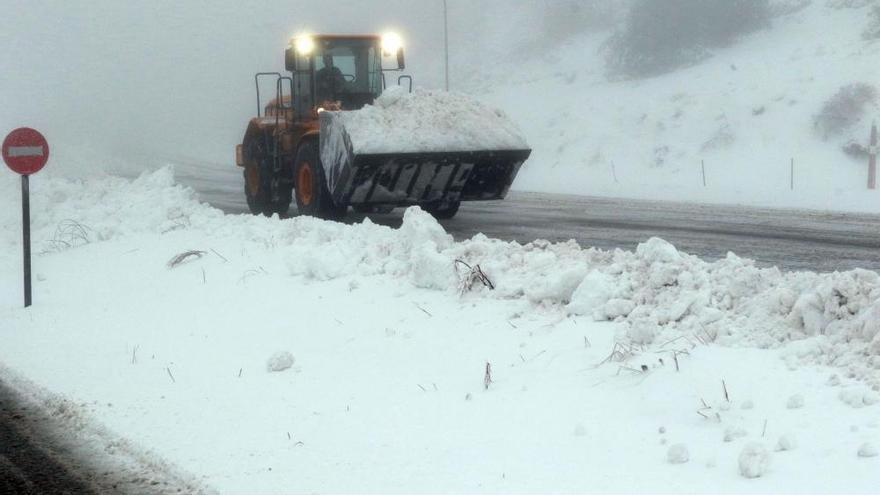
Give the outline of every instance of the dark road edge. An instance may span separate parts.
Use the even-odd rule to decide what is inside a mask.
[[[0,494],[90,494],[150,495],[214,493],[204,483],[104,428],[84,409],[71,400],[37,386],[0,363]]]

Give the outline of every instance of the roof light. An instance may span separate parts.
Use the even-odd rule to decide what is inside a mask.
[[[391,56],[397,53],[399,49],[403,47],[403,40],[397,33],[390,32],[383,35],[381,40],[381,44],[383,55],[387,56]]]
[[[303,35],[295,37],[292,42],[295,49],[298,54],[303,56],[311,54],[315,47],[314,41],[312,37],[308,35]]]

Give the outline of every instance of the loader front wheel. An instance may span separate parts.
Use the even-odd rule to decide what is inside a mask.
[[[300,146],[297,154],[294,173],[295,179],[295,197],[300,214],[327,219],[340,219],[346,214],[347,206],[340,207],[334,204],[326,183],[325,175],[317,147],[317,143],[310,141]]]

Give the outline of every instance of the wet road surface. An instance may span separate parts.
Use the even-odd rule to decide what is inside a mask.
[[[557,242],[573,239],[584,247],[632,249],[652,236],[660,237],[672,243],[679,249],[707,260],[720,259],[731,251],[742,257],[756,260],[759,266],[777,266],[784,270],[839,271],[861,268],[880,271],[880,214],[865,214],[760,208],[529,193],[513,192],[504,201],[463,203],[457,217],[440,223],[459,241],[479,233],[499,239],[524,243],[539,239]],[[228,213],[249,213],[243,197],[243,179],[239,168],[185,164],[175,169],[178,181],[195,189],[203,200]],[[396,227],[401,224],[402,208],[386,215],[369,215],[375,223]],[[350,213],[345,222],[360,222],[365,216]],[[290,212],[296,214],[295,205]]]

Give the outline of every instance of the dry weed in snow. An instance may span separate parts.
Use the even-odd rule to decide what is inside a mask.
[[[193,259],[197,259],[202,257],[207,252],[196,250],[189,250],[178,254],[168,261],[167,266],[169,269],[174,268],[180,265]]]

